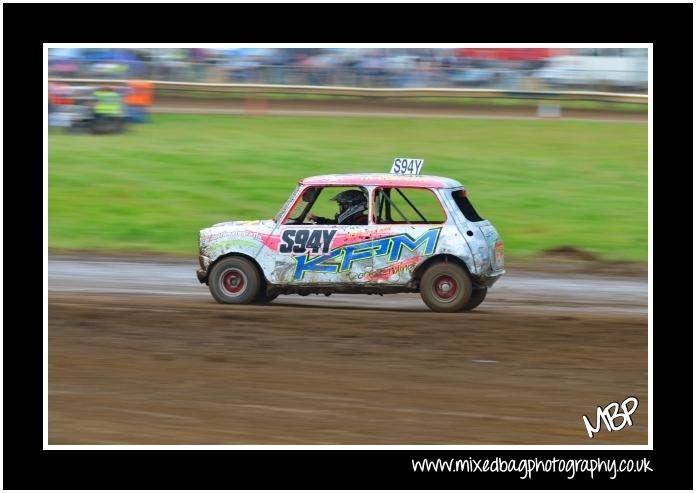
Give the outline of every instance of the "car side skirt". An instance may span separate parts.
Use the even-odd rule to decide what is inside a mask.
[[[335,293],[350,294],[391,294],[413,292],[417,292],[418,288],[413,284],[397,285],[393,285],[381,283],[314,283],[306,284],[285,284],[281,285],[267,284],[267,292],[270,294],[298,294],[302,295],[315,294],[331,294]]]

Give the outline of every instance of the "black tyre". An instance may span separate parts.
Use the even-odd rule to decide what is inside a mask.
[[[258,294],[255,300],[256,303],[260,303],[262,304],[269,303],[275,299],[276,297],[277,299],[278,294],[276,294],[268,295],[265,290],[266,289],[260,289]]]
[[[487,288],[482,288],[480,289],[474,289],[469,300],[466,305],[462,309],[462,311],[469,311],[474,309],[480,305],[484,300],[486,296],[487,292]]]
[[[420,291],[422,299],[431,310],[438,312],[454,312],[462,310],[469,302],[472,292],[472,284],[467,272],[457,264],[451,263],[438,263],[429,267],[422,276],[420,282]]]
[[[218,303],[233,304],[243,304],[253,302],[259,294],[261,283],[260,275],[254,264],[250,261],[241,257],[230,257],[222,259],[216,263],[211,272],[209,278],[209,288],[212,295]]]

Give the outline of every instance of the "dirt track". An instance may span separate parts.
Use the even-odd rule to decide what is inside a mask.
[[[558,310],[530,309],[529,303],[508,302],[492,295],[475,313],[445,314],[380,307],[379,300],[358,308],[329,307],[321,298],[281,297],[269,306],[222,306],[201,292],[201,296],[57,292],[49,266],[49,444],[647,444],[647,314],[641,309],[631,311],[589,310],[581,303],[550,301]],[[641,400],[631,426],[612,433],[604,429],[590,441],[581,420],[584,413],[595,422],[595,409],[631,395]],[[635,306],[644,306],[644,297],[635,295]]]
[[[403,101],[366,100],[302,100],[298,101],[286,100],[184,98],[180,97],[158,97],[153,108],[154,113],[230,114],[302,116],[389,116],[443,118],[483,118],[506,119],[537,119],[537,106],[504,107],[477,105],[456,105],[434,104]],[[590,109],[563,109],[561,119],[594,120],[647,123],[648,119],[647,113]]]

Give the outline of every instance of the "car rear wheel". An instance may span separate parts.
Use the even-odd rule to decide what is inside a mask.
[[[438,312],[455,312],[464,309],[471,297],[472,291],[472,283],[466,271],[458,265],[453,263],[437,263],[427,269],[420,280],[420,291],[422,299],[431,310]]]
[[[231,304],[242,304],[249,303],[255,300],[259,293],[261,284],[260,276],[258,271],[254,265],[249,260],[239,257],[230,257],[222,259],[216,263],[211,272],[209,279],[209,288],[214,299],[220,303]]]
[[[480,305],[484,300],[486,296],[487,292],[487,288],[481,288],[479,289],[474,289],[469,300],[466,304],[462,309],[462,311],[469,311],[474,309]]]

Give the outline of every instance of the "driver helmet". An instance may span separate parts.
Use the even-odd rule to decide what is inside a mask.
[[[336,201],[339,205],[339,211],[336,217],[338,223],[340,224],[351,218],[353,216],[367,210],[367,198],[364,192],[357,190],[347,190],[338,194],[329,200]]]

